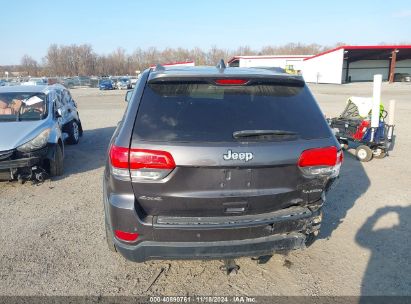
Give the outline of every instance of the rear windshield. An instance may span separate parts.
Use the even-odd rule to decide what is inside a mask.
[[[134,138],[145,141],[198,142],[204,141],[213,142],[226,142],[239,141],[233,137],[233,132],[245,130],[281,130],[297,133],[298,137],[308,139],[329,137],[329,130],[324,118],[315,101],[306,86],[289,84],[260,84],[241,86],[220,86],[208,83],[188,83],[165,82],[148,84],[144,91],[134,128]]]

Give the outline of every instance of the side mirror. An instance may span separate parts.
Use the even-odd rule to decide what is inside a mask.
[[[131,95],[132,97],[133,90],[128,90],[126,93],[125,98],[125,102],[129,102],[131,99]]]
[[[57,109],[55,116],[56,114],[56,118],[61,118],[62,116],[62,110],[61,109]]]

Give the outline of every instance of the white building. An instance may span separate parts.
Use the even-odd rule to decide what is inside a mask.
[[[411,45],[374,45],[372,46],[342,46],[305,59],[303,62],[302,74],[306,82],[327,83],[331,83],[338,84],[361,81],[372,81],[374,74],[383,74],[383,80],[394,81],[394,75],[397,73],[407,73],[411,74]]]
[[[312,55],[274,55],[272,56],[235,56],[228,61],[229,67],[279,67],[284,69],[288,65],[292,65],[295,70],[303,70],[303,60],[307,58],[314,56]]]

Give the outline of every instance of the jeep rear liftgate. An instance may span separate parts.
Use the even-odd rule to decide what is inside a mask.
[[[305,178],[297,165],[298,160],[304,150],[321,146],[323,138],[329,136],[328,128],[313,98],[301,83],[261,83],[253,80],[229,81],[222,82],[217,79],[186,82],[166,81],[150,83],[145,90],[134,128],[130,155],[132,184],[137,202],[147,215],[168,216],[186,216],[190,217],[243,215],[267,213],[293,206],[302,206],[308,203],[309,196],[303,192],[305,183],[312,183],[312,178]],[[310,119],[305,120],[308,114]]]
[[[262,69],[225,68],[224,62],[216,67],[166,68],[160,66],[144,72],[132,96],[124,118],[113,136],[109,150],[110,154],[105,171],[105,198],[106,229],[109,248],[118,251],[128,259],[140,262],[152,259],[224,259],[227,272],[238,268],[231,259],[236,257],[269,255],[276,251],[285,251],[301,248],[313,241],[319,230],[322,218],[321,208],[325,200],[326,191],[338,175],[342,161],[342,153],[315,100],[301,77],[276,73]]]

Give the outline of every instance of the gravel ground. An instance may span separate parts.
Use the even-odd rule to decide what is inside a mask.
[[[78,103],[85,132],[78,146],[66,146],[65,173],[63,177],[37,185],[0,182],[0,295],[239,295],[411,295],[411,256],[410,252],[411,212],[411,161],[408,157],[411,146],[411,84],[383,85],[383,99],[386,103],[391,98],[397,99],[396,124],[397,138],[395,148],[390,157],[363,164],[354,159],[350,152],[346,152],[339,185],[328,195],[323,226],[318,240],[310,248],[285,255],[276,254],[265,264],[260,265],[248,258],[237,259],[241,269],[237,276],[228,276],[219,271],[220,261],[153,261],[141,264],[129,262],[105,248],[101,183],[107,144],[125,109],[124,92],[100,92],[94,89],[76,89],[71,91]],[[344,85],[309,85],[326,116],[334,116],[341,112],[349,95],[370,96],[372,92],[372,83]],[[161,272],[151,288],[148,283]]]

